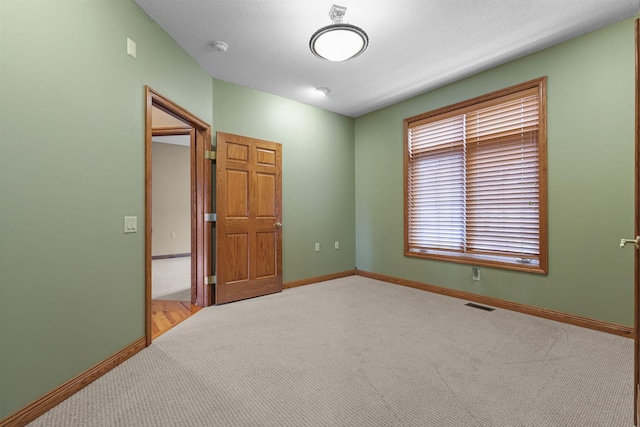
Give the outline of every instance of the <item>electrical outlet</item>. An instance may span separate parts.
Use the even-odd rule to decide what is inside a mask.
[[[480,271],[478,267],[472,267],[472,280],[476,281],[480,281]]]
[[[319,252],[320,250],[320,243],[315,243],[315,252]]]

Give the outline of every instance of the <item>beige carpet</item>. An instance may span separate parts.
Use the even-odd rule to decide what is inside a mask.
[[[191,257],[176,257],[178,258],[157,259],[152,261],[152,299],[161,300],[186,301],[191,301]]]
[[[148,348],[33,422],[31,426],[420,426],[549,427],[632,426],[632,340],[503,310],[488,312],[464,306],[464,301],[355,276],[287,290],[278,294],[205,309],[160,337]]]

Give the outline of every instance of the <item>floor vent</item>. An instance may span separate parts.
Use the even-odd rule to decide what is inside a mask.
[[[490,312],[496,310],[493,308],[476,304],[472,303],[468,303],[464,305],[471,307],[483,310]]]

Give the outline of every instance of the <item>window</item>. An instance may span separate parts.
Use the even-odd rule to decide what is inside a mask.
[[[405,256],[443,260],[545,274],[547,270],[546,109],[546,77],[538,79],[404,120],[405,248]]]

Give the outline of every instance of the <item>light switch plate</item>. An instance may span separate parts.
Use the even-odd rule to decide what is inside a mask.
[[[125,216],[124,219],[124,233],[136,233],[137,231],[137,216]]]

